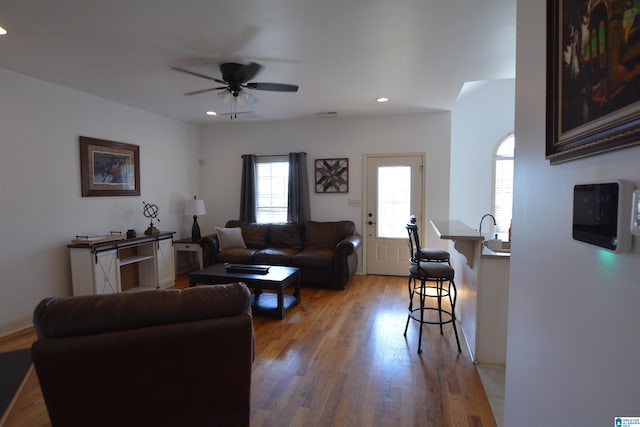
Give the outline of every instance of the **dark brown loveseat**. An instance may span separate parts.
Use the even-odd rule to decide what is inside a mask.
[[[181,290],[152,290],[141,292],[44,299],[34,310],[34,323],[39,339],[32,345],[32,356],[52,426],[137,426],[186,426],[249,426],[251,372],[254,353],[254,334],[249,291],[245,285],[237,284],[202,286]]]
[[[356,271],[358,264],[357,250],[361,243],[361,236],[356,232],[355,225],[352,221],[321,222],[309,221],[302,223],[243,224],[236,220],[227,221],[226,228],[241,228],[245,247],[221,248],[217,234],[211,234],[202,238],[201,243],[203,249],[206,266],[216,263],[279,265],[298,267],[301,271],[301,282],[303,286],[318,286],[344,290],[348,282]]]

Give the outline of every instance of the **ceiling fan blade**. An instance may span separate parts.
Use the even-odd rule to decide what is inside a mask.
[[[226,84],[226,82],[220,79],[202,74],[185,69],[178,67],[172,67],[172,69],[181,72],[188,74],[206,79],[215,81],[222,84]]]
[[[245,86],[251,89],[267,91],[288,92],[297,92],[299,87],[296,85],[289,84],[271,83],[263,83],[254,82],[248,83]]]
[[[255,112],[251,111],[241,111],[237,112],[223,113],[218,113],[213,117],[226,116],[232,116],[248,114],[252,114]]]
[[[189,95],[194,95],[207,92],[223,89],[225,89],[228,87],[224,86],[223,87],[219,87],[211,88],[200,90],[184,93],[184,95],[191,96]]]

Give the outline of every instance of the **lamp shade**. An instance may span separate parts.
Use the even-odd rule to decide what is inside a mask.
[[[206,210],[205,205],[203,200],[199,199],[189,199],[186,204],[184,214],[192,216],[199,216],[206,215]]]

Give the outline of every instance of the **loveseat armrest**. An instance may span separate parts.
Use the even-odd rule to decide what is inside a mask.
[[[220,249],[218,237],[216,233],[214,233],[202,237],[200,241],[200,245],[203,250],[204,267],[210,266],[216,263],[217,255]]]

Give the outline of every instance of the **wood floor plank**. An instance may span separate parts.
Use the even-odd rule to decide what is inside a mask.
[[[490,427],[495,425],[488,401],[476,370],[463,346],[463,353],[458,353],[451,325],[445,326],[443,336],[435,326],[424,327],[423,336],[423,354],[417,355],[418,325],[411,321],[406,339],[403,334],[407,316],[408,297],[406,277],[372,276],[355,276],[345,291],[303,288],[301,304],[292,308],[283,321],[258,317],[254,318],[256,337],[256,359],[253,366],[251,423],[252,427],[273,426],[363,426]],[[3,427],[50,425],[36,376],[32,375],[25,384]],[[28,348],[36,337],[31,329],[0,339],[0,352]],[[188,287],[188,276],[180,276],[176,282],[177,287]]]

